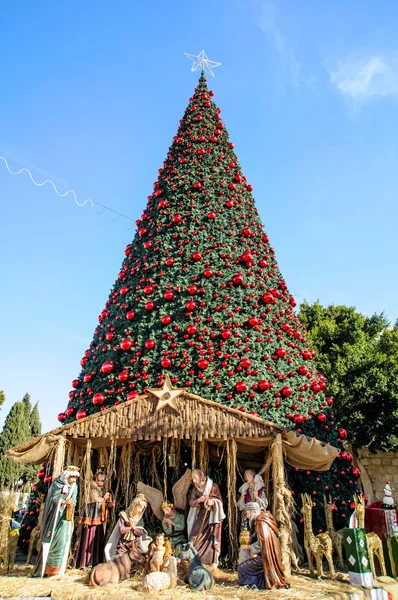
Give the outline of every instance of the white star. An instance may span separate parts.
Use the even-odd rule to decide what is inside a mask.
[[[213,69],[221,65],[221,63],[209,60],[204,50],[202,50],[197,56],[192,54],[184,53],[193,63],[191,70],[192,71],[202,70],[209,73],[214,77]]]

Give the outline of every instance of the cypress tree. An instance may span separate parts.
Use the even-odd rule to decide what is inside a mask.
[[[27,409],[26,402],[22,401],[14,404],[6,418],[3,429],[0,435],[0,488],[4,490],[12,489],[23,474],[26,468],[25,465],[20,464],[5,457],[6,452],[11,448],[30,438],[29,421],[26,417],[26,413]]]

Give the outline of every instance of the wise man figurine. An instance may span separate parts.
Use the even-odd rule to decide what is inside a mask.
[[[68,466],[60,476],[54,480],[49,490],[44,506],[43,518],[38,553],[33,576],[38,577],[58,575],[63,575],[66,569],[69,551],[74,525],[73,517],[77,498],[77,479],[79,475],[79,469],[75,466]]]
[[[81,530],[76,560],[76,568],[82,568],[90,566],[94,566],[104,561],[104,554],[106,526],[110,519],[110,511],[113,506],[111,494],[105,491],[104,487],[106,479],[106,468],[102,466],[96,470],[93,480],[90,483],[89,495],[87,504],[82,506],[78,521]]]
[[[254,586],[258,589],[289,588],[289,584],[285,580],[283,571],[279,538],[279,532],[272,514],[268,511],[263,511],[257,503],[253,502],[246,503],[245,511],[249,526],[253,532],[251,539],[250,550],[250,559],[240,563],[238,567],[238,580],[240,585]]]
[[[222,522],[225,517],[223,506],[223,502],[220,491],[217,485],[200,470],[192,470],[192,480],[194,487],[191,492],[189,503],[190,508],[187,521],[188,540],[192,542],[200,557],[202,564],[209,566],[217,567],[219,557],[221,549],[221,536]]]

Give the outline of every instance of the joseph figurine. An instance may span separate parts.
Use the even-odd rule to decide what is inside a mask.
[[[194,487],[191,492],[189,503],[190,508],[187,521],[188,540],[192,542],[200,557],[203,564],[215,567],[217,566],[221,548],[221,534],[222,522],[225,517],[223,506],[223,502],[220,491],[217,485],[200,470],[192,470],[192,480]]]

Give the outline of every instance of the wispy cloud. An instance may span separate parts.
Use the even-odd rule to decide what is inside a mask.
[[[277,7],[276,2],[267,0],[257,4],[258,18],[258,22],[259,26],[266,36],[271,50],[277,58],[280,68],[284,73],[290,84],[294,87],[298,87],[300,78],[301,64],[297,59],[293,43],[287,36],[280,24],[280,18]]]
[[[398,57],[383,58],[378,56],[365,59],[355,60],[349,59],[340,63],[337,69],[333,71],[329,71],[330,81],[341,93],[347,99],[356,103],[362,102],[374,97],[398,96]]]

